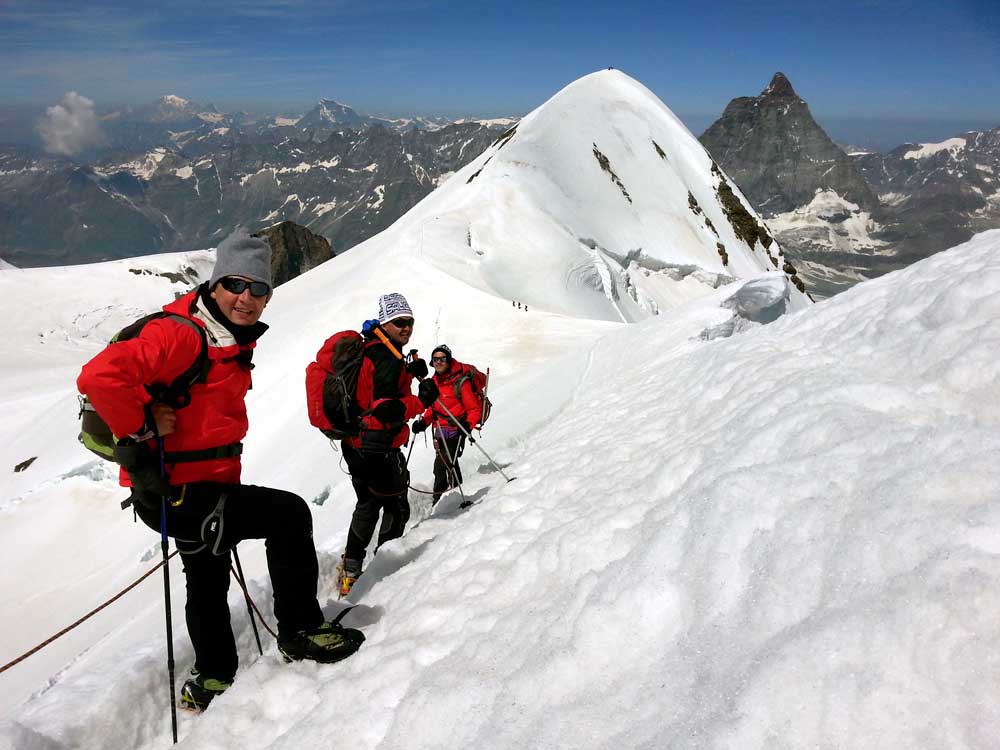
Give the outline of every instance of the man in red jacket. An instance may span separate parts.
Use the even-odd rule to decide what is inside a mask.
[[[133,511],[151,528],[159,531],[161,500],[167,495],[166,528],[181,554],[187,587],[186,620],[195,653],[195,665],[181,692],[182,706],[200,710],[232,683],[239,663],[227,603],[232,549],[240,540],[264,538],[279,633],[277,645],[286,658],[333,662],[357,648],[339,627],[325,621],[317,599],[318,566],[309,508],[302,498],[287,491],[240,484],[242,440],[249,428],[244,398],[251,385],[251,356],[257,340],[267,328],[259,319],[272,294],[269,244],[238,230],[219,244],[211,281],[162,308],[171,315],[149,321],[135,338],[111,344],[84,366],[76,384],[119,439],[116,454],[122,464],[121,484],[131,486]],[[193,366],[200,356],[207,341],[207,371],[190,387],[188,403],[160,404],[151,395]]]
[[[376,546],[402,536],[410,511],[407,495],[409,476],[400,447],[408,441],[409,429],[406,423],[438,398],[438,392],[432,380],[422,380],[416,397],[411,392],[413,378],[425,378],[429,371],[422,358],[406,362],[400,355],[412,336],[414,319],[412,311],[403,294],[391,293],[380,297],[377,324],[363,332],[366,342],[356,390],[357,404],[362,414],[360,435],[342,441],[342,450],[350,472],[357,499],[338,576],[341,596],[346,596],[362,572],[364,559],[381,511],[382,517]],[[385,343],[378,333],[386,337],[389,343]]]
[[[435,374],[433,379],[440,392],[440,403],[460,422],[467,432],[480,427],[482,416],[482,403],[475,397],[471,377],[465,377],[467,367],[454,359],[450,348],[446,345],[441,345],[433,350],[431,359]],[[465,435],[446,412],[434,404],[429,407],[413,426],[414,433],[420,433],[432,425],[435,449],[433,503],[437,502],[445,491],[461,485],[462,476],[458,461],[464,449]]]

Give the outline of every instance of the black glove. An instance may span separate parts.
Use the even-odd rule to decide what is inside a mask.
[[[413,376],[418,379],[422,379],[428,377],[428,367],[426,363],[423,359],[417,358],[406,364],[406,370]]]
[[[159,496],[169,495],[170,490],[169,482],[162,475],[155,455],[150,452],[145,445],[126,438],[116,444],[115,449],[115,459],[127,472],[134,489]]]
[[[168,482],[161,474],[159,468],[151,465],[146,465],[126,470],[132,483],[133,488],[158,497],[169,496],[171,488]]]
[[[422,419],[424,418],[418,418],[412,425],[412,432],[415,434],[419,434],[425,431],[428,427],[428,423]]]
[[[372,414],[374,417],[384,424],[400,423],[404,421],[405,417],[405,406],[402,401],[395,399],[386,399],[373,409]]]
[[[418,388],[418,398],[424,406],[429,408],[439,398],[440,394],[438,387],[433,380],[422,380]]]

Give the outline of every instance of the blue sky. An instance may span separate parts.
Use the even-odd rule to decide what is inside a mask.
[[[818,118],[936,121],[1000,126],[1000,1],[844,0],[818,3],[777,0],[695,2],[563,2],[391,0],[360,2],[295,0],[175,1],[143,7],[141,3],[100,0],[0,0],[0,103],[52,105],[71,89],[101,104],[146,102],[168,92],[228,109],[263,107],[303,111],[321,97],[332,97],[374,114],[523,115],[575,78],[611,65],[643,82],[681,116],[707,125],[734,96],[758,94],[777,70],[784,71]]]

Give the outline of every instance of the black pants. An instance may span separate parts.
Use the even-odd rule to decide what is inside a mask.
[[[345,558],[362,562],[365,556],[366,549],[372,538],[381,512],[382,516],[377,545],[402,536],[410,514],[408,499],[408,486],[409,476],[402,453],[398,448],[387,451],[360,451],[342,442],[342,450],[350,472],[354,489],[358,499],[352,518],[345,550]]]
[[[274,597],[274,608],[280,635],[291,635],[299,630],[317,626],[323,622],[323,615],[317,600],[318,564],[312,534],[312,517],[306,501],[293,493],[258,486],[211,483],[194,483],[173,488],[172,501],[167,507],[167,534],[174,538],[182,560],[187,589],[186,620],[195,654],[195,667],[204,676],[231,682],[237,669],[238,659],[227,600],[230,581],[231,549],[241,540],[263,538]],[[134,507],[140,518],[152,529],[160,531],[160,499],[154,495],[134,496]]]
[[[437,433],[434,438],[435,451],[436,455],[433,470],[434,475],[433,502],[437,502],[443,493],[449,489],[459,486],[462,482],[461,470],[458,464],[458,459],[464,447],[464,436],[460,433],[448,438]]]

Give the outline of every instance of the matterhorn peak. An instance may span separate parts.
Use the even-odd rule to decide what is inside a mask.
[[[782,72],[776,72],[768,86],[761,93],[762,97],[798,97],[789,80]]]

